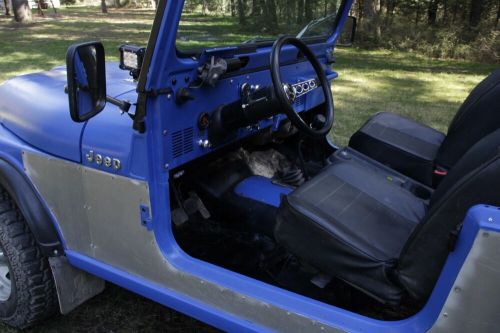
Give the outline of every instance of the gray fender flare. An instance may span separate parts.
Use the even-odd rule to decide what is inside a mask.
[[[61,243],[57,232],[49,213],[38,196],[35,189],[28,179],[7,161],[0,159],[0,184],[9,194],[14,200],[24,217],[36,241],[45,255],[53,255],[56,249],[61,253],[62,249]]]

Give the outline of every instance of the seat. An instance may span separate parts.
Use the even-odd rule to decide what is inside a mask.
[[[468,151],[434,192],[429,200],[420,199],[411,192],[382,176],[384,172],[379,172],[353,159],[337,160],[313,178],[282,199],[278,212],[274,233],[277,242],[308,264],[324,274],[337,277],[384,303],[398,305],[405,296],[423,302],[429,296],[447,257],[450,237],[462,222],[467,210],[473,205],[482,203],[500,206],[498,191],[500,187],[500,129],[481,140]]]
[[[441,179],[440,175],[445,175],[468,149],[485,136],[500,127],[500,107],[498,103],[500,96],[500,70],[496,70],[474,88],[462,105],[451,122],[446,136],[442,133],[434,129],[399,115],[387,112],[378,113],[369,119],[350,139],[349,146],[370,157],[416,180],[429,186],[436,185]],[[437,169],[437,175],[433,173]]]

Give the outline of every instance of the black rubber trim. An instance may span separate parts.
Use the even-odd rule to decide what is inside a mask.
[[[13,199],[26,220],[31,231],[34,236],[37,243],[44,253],[52,253],[55,249],[62,250],[61,242],[49,214],[37,195],[35,190],[31,183],[7,161],[0,159],[0,184],[9,194]]]
[[[146,50],[144,56],[137,87],[138,96],[136,110],[132,128],[140,133],[144,133],[146,131],[144,120],[146,116],[146,104],[148,96],[148,93],[145,89],[147,81],[149,69],[151,63],[160,29],[162,19],[166,8],[167,0],[159,0],[157,10]]]

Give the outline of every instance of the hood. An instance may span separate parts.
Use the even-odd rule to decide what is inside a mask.
[[[27,143],[49,154],[70,160],[81,162],[80,140],[85,123],[76,123],[72,121],[69,112],[68,95],[63,91],[67,81],[65,65],[48,71],[19,76],[9,80],[0,86],[0,120],[1,124]],[[128,93],[127,95],[135,94],[136,83],[132,81],[127,71],[120,70],[116,62],[106,63],[107,91],[108,95],[115,97]],[[103,110],[104,112],[117,112],[114,110]]]

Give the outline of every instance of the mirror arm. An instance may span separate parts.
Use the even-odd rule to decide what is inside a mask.
[[[118,107],[122,113],[128,113],[129,110],[132,104],[126,101],[120,100],[110,96],[106,96],[106,101]]]

